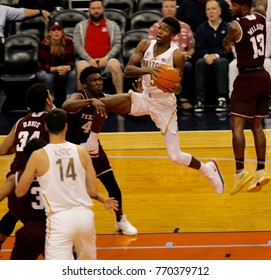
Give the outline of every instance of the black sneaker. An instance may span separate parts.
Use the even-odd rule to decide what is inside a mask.
[[[196,113],[200,113],[204,111],[204,105],[202,101],[196,101],[195,105],[194,106],[194,110]]]
[[[227,106],[226,99],[224,98],[218,98],[218,104],[216,108],[216,112],[223,112],[227,110]]]

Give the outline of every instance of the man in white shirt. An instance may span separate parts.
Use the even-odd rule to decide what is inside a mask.
[[[28,17],[32,17],[40,15],[44,17],[46,21],[49,21],[50,15],[49,11],[44,10],[32,9],[20,8],[16,8],[4,5],[0,5],[0,37],[5,37],[4,32],[7,20],[8,21],[21,21]]]

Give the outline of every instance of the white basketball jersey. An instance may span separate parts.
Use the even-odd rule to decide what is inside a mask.
[[[171,41],[171,45],[169,49],[163,53],[155,57],[154,54],[154,46],[156,42],[156,40],[151,40],[150,46],[148,48],[145,52],[141,64],[141,66],[150,67],[150,68],[159,66],[160,65],[165,64],[171,66],[173,66],[173,54],[176,49],[178,49],[178,45],[172,42]],[[144,91],[144,92],[154,94],[159,94],[163,93],[163,91],[155,86],[151,85],[151,74],[147,74],[142,76],[142,83]]]
[[[42,193],[45,199],[45,208],[47,215],[53,213],[76,207],[85,207],[89,208],[93,206],[91,199],[88,194],[86,188],[86,173],[81,163],[78,153],[76,145],[69,142],[58,144],[48,144],[43,148],[48,155],[50,164],[49,169],[44,175],[37,178],[41,187]]]

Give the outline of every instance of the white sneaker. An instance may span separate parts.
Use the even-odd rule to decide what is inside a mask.
[[[80,143],[80,145],[87,149],[88,153],[89,153],[90,157],[95,158],[99,157],[99,144],[97,143],[98,144],[94,147],[90,147],[90,145],[86,142],[84,143]]]
[[[211,169],[211,171],[207,176],[212,186],[217,194],[220,195],[224,192],[224,181],[222,175],[216,162],[217,161],[212,160],[208,162],[205,165]]]
[[[119,231],[120,231],[125,235],[137,235],[138,233],[137,229],[129,222],[126,216],[127,215],[123,215],[120,221],[118,222],[116,222],[115,228]]]

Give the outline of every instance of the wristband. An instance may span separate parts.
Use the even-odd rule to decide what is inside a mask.
[[[43,16],[42,15],[42,9],[39,10],[39,15]]]

